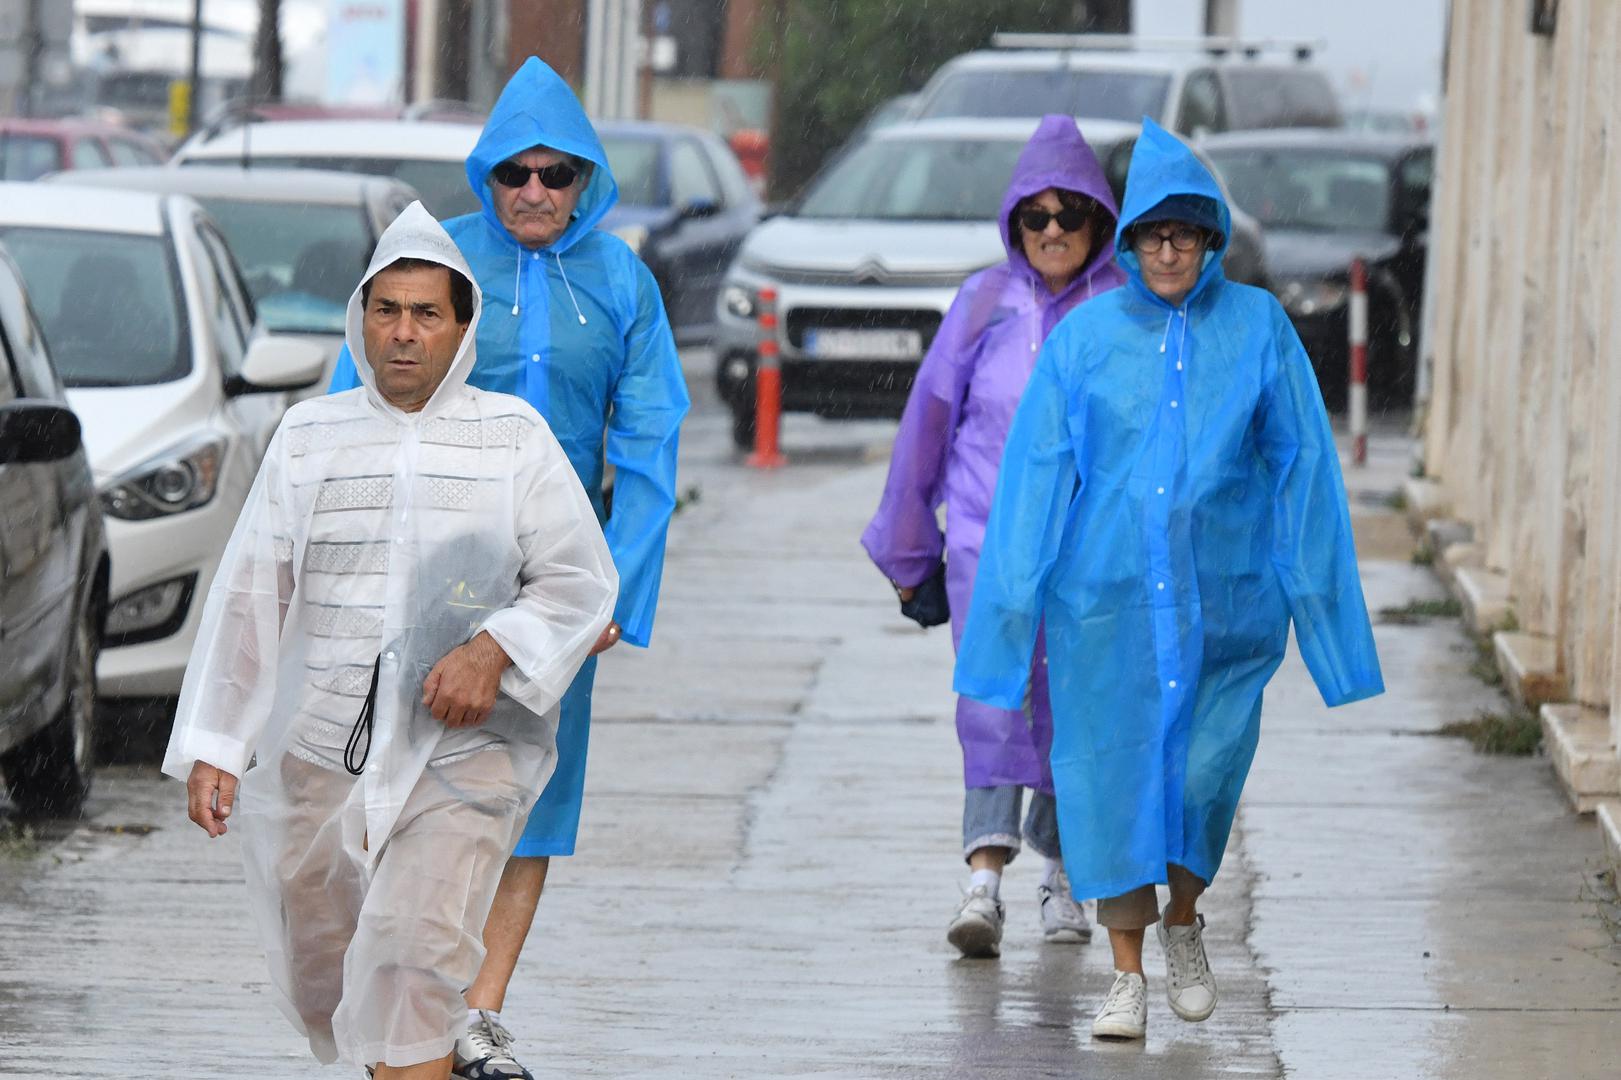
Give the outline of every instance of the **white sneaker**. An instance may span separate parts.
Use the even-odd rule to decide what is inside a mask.
[[[1145,1037],[1147,1017],[1146,979],[1140,974],[1117,971],[1115,980],[1103,1004],[1094,1018],[1091,1032],[1095,1038],[1129,1039],[1141,1039]]]
[[[1158,939],[1165,955],[1167,996],[1172,1011],[1184,1020],[1192,1022],[1203,1021],[1211,1015],[1217,1002],[1217,985],[1209,966],[1202,938],[1203,916],[1199,914],[1192,925],[1167,927],[1162,913],[1157,928]]]
[[[977,886],[966,893],[948,929],[947,940],[967,957],[980,958],[991,958],[999,956],[1004,920],[1004,907],[999,900],[991,896],[988,887]]]
[[[1038,887],[1039,908],[1045,941],[1053,943],[1072,944],[1089,942],[1092,937],[1092,929],[1082,904],[1071,897],[1067,875],[1060,873],[1054,888],[1044,884]]]
[[[458,1080],[534,1080],[532,1074],[514,1059],[512,1051],[513,1037],[501,1023],[493,1019],[487,1011],[479,1009],[479,1019],[471,1023],[466,1032],[455,1042],[452,1076]]]

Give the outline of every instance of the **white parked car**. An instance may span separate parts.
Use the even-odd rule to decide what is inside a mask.
[[[410,186],[393,179],[307,169],[239,168],[182,169],[155,167],[67,171],[49,177],[49,182],[123,190],[188,195],[202,204],[225,238],[240,269],[263,326],[273,334],[303,336],[326,349],[327,366],[321,381],[294,397],[324,394],[344,339],[347,303],[384,229],[419,196]]]
[[[0,184],[0,241],[20,268],[82,432],[106,525],[113,574],[97,681],[103,697],[177,694],[195,633],[201,604],[269,440],[294,390],[320,378],[325,351],[311,342],[267,334],[256,324],[254,308],[221,233],[199,204],[188,197],[39,184]]]
[[[465,162],[482,130],[472,123],[402,120],[281,120],[249,123],[197,135],[179,148],[171,161],[181,166],[233,166],[319,169],[395,177],[419,192],[425,207],[440,221],[482,209],[465,176]]]

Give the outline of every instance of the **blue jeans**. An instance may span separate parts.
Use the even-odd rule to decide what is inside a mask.
[[[966,789],[963,820],[964,852],[965,859],[976,850],[988,847],[1008,848],[1007,862],[1011,863],[1021,848],[1021,832],[1019,824],[1024,787],[1017,785]],[[1036,853],[1046,858],[1059,858],[1060,850],[1055,796],[1032,790],[1028,813],[1023,821],[1022,840]]]

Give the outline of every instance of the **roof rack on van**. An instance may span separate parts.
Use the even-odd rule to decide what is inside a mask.
[[[1290,51],[1298,61],[1310,60],[1314,52],[1325,45],[1320,39],[1243,38],[1230,36],[1151,37],[1126,34],[1087,34],[998,32],[992,35],[991,46],[998,49],[1085,50],[1206,52],[1214,56],[1237,53],[1252,59],[1269,51]]]

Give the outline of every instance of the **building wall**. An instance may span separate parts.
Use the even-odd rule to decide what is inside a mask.
[[[1621,186],[1621,5],[1608,0],[1562,0],[1553,37],[1531,34],[1528,4],[1485,0],[1453,0],[1444,134],[1439,161],[1433,229],[1433,385],[1424,431],[1425,469],[1445,486],[1456,514],[1473,525],[1488,568],[1506,573],[1521,627],[1553,638],[1576,700],[1604,707],[1621,702],[1621,318],[1621,230],[1610,227]]]
[[[510,0],[507,31],[509,71],[515,71],[529,55],[536,55],[545,61],[573,86],[582,87],[585,81],[585,44],[586,0]]]

